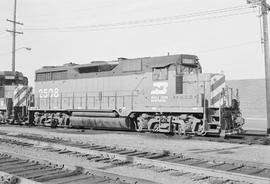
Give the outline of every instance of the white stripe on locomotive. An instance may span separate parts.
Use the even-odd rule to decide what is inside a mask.
[[[25,106],[27,105],[27,101],[32,91],[32,90],[31,86],[30,88],[25,86],[19,86],[15,89],[14,94],[13,105],[16,106]]]
[[[223,103],[223,98],[224,94],[223,93],[226,86],[225,81],[225,77],[224,75],[216,74],[211,77],[211,106],[214,107],[220,107]]]

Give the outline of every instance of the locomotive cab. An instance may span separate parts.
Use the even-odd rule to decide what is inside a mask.
[[[234,89],[227,87],[225,83],[225,76],[222,74],[212,74],[202,73],[202,69],[196,56],[186,55],[182,55],[181,59],[176,62],[175,69],[174,64],[161,68],[153,68],[153,86],[156,86],[155,90],[151,90],[151,100],[155,109],[160,111],[159,115],[146,122],[149,117],[145,118],[139,117],[140,130],[148,128],[148,130],[168,133],[171,132],[181,134],[214,135],[219,135],[223,129],[225,133],[239,133],[242,129],[244,121],[239,110],[239,101],[238,92]],[[171,71],[172,75],[169,74]]]

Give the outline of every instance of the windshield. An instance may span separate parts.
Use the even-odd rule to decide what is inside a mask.
[[[197,74],[202,72],[200,66],[198,66],[198,65],[194,67],[194,65],[190,66],[192,65],[187,65],[181,64],[183,65],[178,64],[177,67],[177,74]]]

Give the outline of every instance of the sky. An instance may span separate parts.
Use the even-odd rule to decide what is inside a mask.
[[[24,26],[18,25],[18,31],[23,31],[23,35],[17,35],[16,70],[24,73],[29,79],[30,85],[34,85],[34,74],[36,70],[46,65],[62,65],[69,62],[83,64],[103,60],[108,61],[115,60],[120,57],[133,58],[153,56],[160,56],[169,54],[194,54],[198,56],[204,73],[215,73],[224,72],[228,80],[241,79],[264,78],[264,67],[263,52],[261,42],[260,14],[258,8],[252,8],[246,4],[246,0],[206,0],[202,1],[194,0],[75,0],[17,0],[17,21],[24,22]],[[5,19],[13,19],[13,0],[0,0],[0,70],[11,70],[11,59],[12,39],[11,34],[6,32],[6,29],[12,29],[12,24]],[[24,47],[31,47],[31,51],[24,49]]]

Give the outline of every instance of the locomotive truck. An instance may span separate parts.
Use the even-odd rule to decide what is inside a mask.
[[[96,61],[86,64],[80,64],[70,63],[59,66],[45,66],[35,71],[35,108],[29,109],[29,124],[40,125],[98,129],[106,129],[129,130],[169,133],[183,135],[187,134],[202,135],[215,135],[237,133],[241,132],[244,122],[239,107],[239,101],[238,90],[230,88],[225,84],[225,78],[224,74],[212,73],[202,73],[202,68],[196,55],[178,54],[180,55],[172,55],[156,57],[147,57],[131,59],[123,58],[113,61]]]

